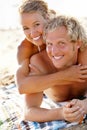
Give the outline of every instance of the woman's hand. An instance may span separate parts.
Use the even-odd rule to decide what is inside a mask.
[[[38,75],[42,74],[42,73],[39,68],[38,69],[35,65],[29,64],[30,71],[29,75]]]
[[[74,65],[68,68],[63,71],[64,72],[64,76],[65,80],[69,81],[73,82],[71,81],[78,82],[85,82],[87,79],[87,67],[85,64],[84,66],[80,65]]]

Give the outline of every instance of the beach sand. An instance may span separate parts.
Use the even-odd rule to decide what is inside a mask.
[[[24,35],[21,29],[17,28],[16,29],[12,29],[8,28],[10,29],[1,29],[0,32],[0,85],[2,84],[6,85],[5,84],[7,85],[9,83],[14,82],[14,75],[16,71],[17,67],[17,57],[16,59],[17,51],[17,47],[20,43],[24,37]]]

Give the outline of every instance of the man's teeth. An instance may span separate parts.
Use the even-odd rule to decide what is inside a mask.
[[[54,56],[54,58],[58,60],[62,58],[64,56]]]
[[[34,38],[33,39],[33,40],[37,40],[41,37],[39,36]]]

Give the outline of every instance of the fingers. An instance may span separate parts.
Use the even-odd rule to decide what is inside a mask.
[[[80,73],[82,74],[82,78],[86,78],[87,78],[87,66],[85,64],[84,66],[80,66]],[[84,76],[85,76],[86,77],[84,77]]]
[[[87,77],[87,70],[81,70],[81,74],[84,75],[86,75]]]
[[[79,66],[81,70],[87,70],[87,65],[81,65],[83,66]]]
[[[87,80],[84,79],[84,77],[81,79],[77,79],[76,82],[83,83]]]
[[[71,67],[70,67],[67,72],[67,75],[71,77],[67,77],[69,78],[67,79],[72,81],[84,83],[86,81],[87,77],[87,66],[85,64],[84,66],[80,65],[75,65]]]
[[[80,107],[79,106],[75,106],[77,107],[66,108],[66,112],[67,114],[71,114],[77,111],[79,111]]]
[[[79,99],[75,99],[71,100],[68,104],[67,102],[66,107],[70,108],[76,104],[78,100]]]
[[[83,108],[82,108],[78,106],[74,107],[68,108],[66,106],[64,109],[64,119],[70,122],[77,122],[81,123],[83,119],[82,118],[85,113]],[[70,104],[74,104],[76,101],[77,100],[73,100]]]
[[[67,121],[72,122],[77,122],[81,123],[83,119],[82,116],[83,118],[83,111],[81,110],[77,110],[79,111],[75,111],[72,113],[68,113],[65,118]]]
[[[34,65],[30,64],[29,63],[29,67],[32,69],[36,69],[36,67]]]
[[[84,66],[78,65],[77,71],[76,72],[78,73],[79,77],[77,80],[77,82],[85,82],[87,78],[87,66],[85,64]]]
[[[30,64],[29,65],[29,66],[33,72],[38,74],[42,72],[34,65]]]

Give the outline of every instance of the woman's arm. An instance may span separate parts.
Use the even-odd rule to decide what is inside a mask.
[[[46,73],[45,68],[41,63],[40,58],[36,58],[36,59],[35,61],[35,57],[32,63],[32,64],[36,66],[37,69],[38,67],[41,72],[41,74],[39,75],[35,74],[37,75],[32,75],[30,74],[29,76],[28,71],[28,67],[27,67],[29,62],[27,58],[26,62],[26,65],[24,65],[24,72],[22,67],[20,67],[17,71],[16,75],[16,79],[18,87],[20,93],[22,94],[26,93],[26,94],[39,92],[44,91],[44,90],[49,88],[55,85],[64,85],[71,84],[73,82],[84,82],[84,78],[87,78],[87,72],[85,73],[84,69],[86,70],[87,69],[87,65],[86,67],[78,66],[73,66],[69,68],[68,68],[65,70],[61,71],[51,74]],[[84,73],[86,74],[84,76],[83,73]],[[31,73],[33,73],[32,71]]]
[[[19,65],[21,65],[24,60],[28,58],[29,60],[30,58],[33,54],[34,54],[38,52],[38,51],[37,47],[30,42],[26,39],[24,39],[18,47],[17,50],[17,60]]]

